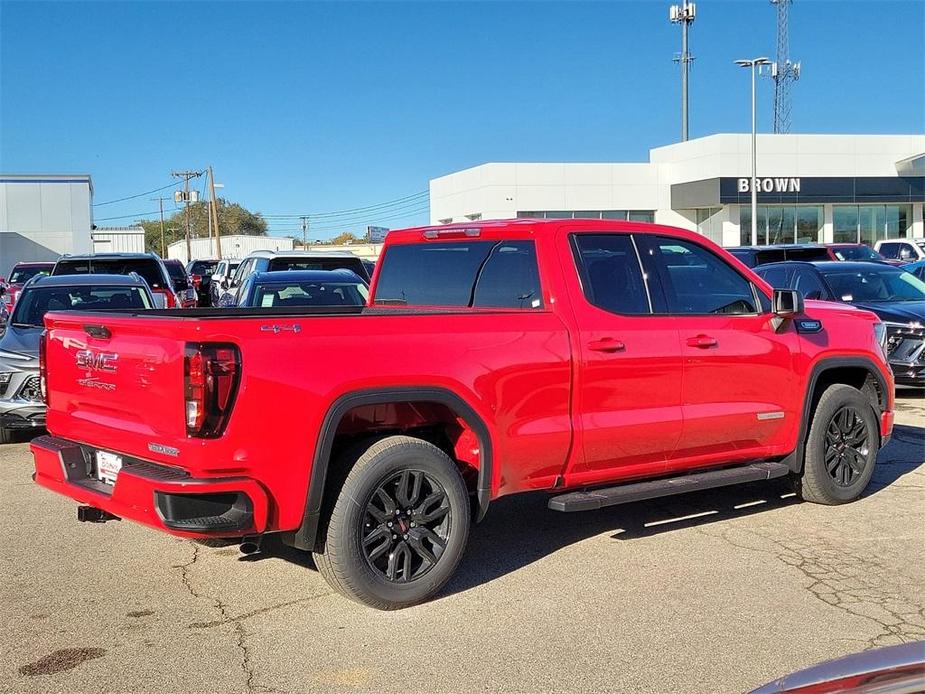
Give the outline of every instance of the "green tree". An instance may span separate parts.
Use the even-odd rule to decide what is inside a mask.
[[[268,226],[266,220],[258,213],[251,212],[237,203],[231,203],[221,197],[217,199],[219,231],[222,236],[239,234],[248,235],[266,235]],[[208,221],[209,217],[207,202],[200,202],[189,206],[191,238],[209,237]],[[185,238],[186,223],[185,212],[182,207],[164,220],[166,245]],[[161,226],[159,220],[144,220],[138,223],[145,229],[146,250],[161,253]]]
[[[336,245],[353,244],[362,242],[362,240],[351,232],[342,232],[342,233],[332,238],[329,243]]]

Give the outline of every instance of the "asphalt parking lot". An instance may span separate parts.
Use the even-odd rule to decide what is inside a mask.
[[[129,523],[78,524],[73,503],[35,486],[29,477],[33,466],[26,442],[0,447],[0,518],[7,533],[0,559],[0,690],[22,692],[604,692],[741,692],[818,661],[878,646],[925,638],[925,397],[901,390],[895,437],[881,453],[873,483],[861,501],[837,508],[798,503],[783,484],[742,486],[570,516],[547,511],[543,495],[500,500],[473,534],[459,573],[436,602],[394,613],[375,612],[332,594],[307,557],[273,544],[260,554],[243,557],[235,546],[213,547],[168,537]]]

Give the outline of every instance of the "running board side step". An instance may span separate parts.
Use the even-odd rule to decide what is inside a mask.
[[[790,472],[790,467],[782,463],[762,462],[737,467],[714,470],[667,478],[623,484],[613,487],[574,491],[551,497],[548,503],[548,508],[555,511],[568,512],[595,510],[610,506],[701,490],[782,477]]]

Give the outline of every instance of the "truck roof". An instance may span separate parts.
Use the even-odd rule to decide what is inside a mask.
[[[116,252],[110,252],[108,253],[92,253],[86,254],[64,255],[59,259],[59,262],[63,260],[89,260],[112,259],[161,259],[156,254],[152,253],[126,252],[122,253]]]
[[[335,269],[331,270],[286,270],[254,273],[252,281],[256,283],[293,282],[324,282],[333,281],[366,283],[367,282],[354,272],[347,269]]]
[[[696,238],[702,240],[704,236],[695,232],[653,223],[617,220],[589,219],[551,219],[518,218],[514,219],[491,220],[423,226],[402,230],[391,231],[386,238],[386,245],[419,242],[423,240],[458,239],[468,237],[474,239],[481,237],[492,239],[521,238],[542,234],[548,234],[561,227],[575,230],[598,231],[626,231],[624,232],[663,234],[671,236]]]

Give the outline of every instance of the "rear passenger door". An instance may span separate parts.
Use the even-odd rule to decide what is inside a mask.
[[[566,474],[566,485],[589,484],[664,471],[681,434],[681,353],[677,330],[670,318],[652,315],[652,306],[633,236],[625,233],[595,232],[566,234],[563,229],[560,240],[559,256],[569,265],[564,268],[575,317],[574,352],[577,356],[574,404],[576,436],[582,451]]]
[[[776,333],[768,297],[760,293],[750,280],[709,248],[689,239],[648,235],[644,238],[646,271],[658,281],[651,282],[655,311],[669,317],[679,333],[683,364],[682,407],[684,424],[680,442],[670,470],[758,458],[786,452],[787,434],[800,415],[793,410],[794,397],[793,358],[799,344],[792,328]]]

